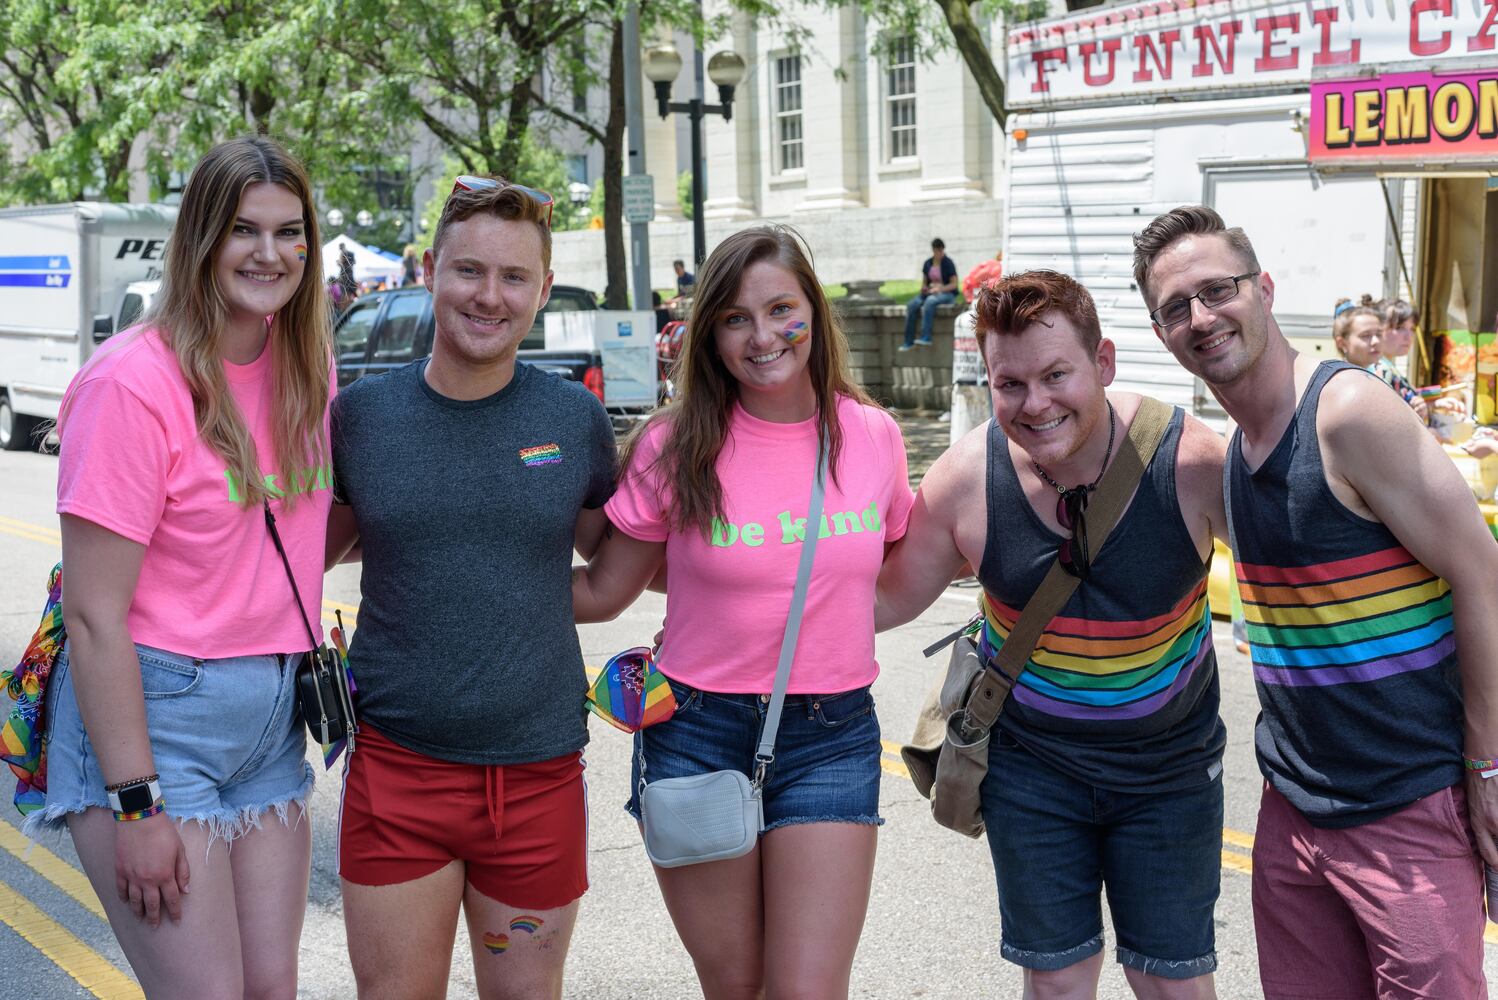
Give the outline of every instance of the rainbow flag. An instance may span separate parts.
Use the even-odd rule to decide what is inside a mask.
[[[631,733],[670,718],[676,709],[674,695],[666,678],[657,668],[652,651],[646,647],[635,647],[616,655],[609,660],[586,695],[586,705],[590,710],[616,728]]]
[[[13,802],[22,815],[38,810],[45,804],[46,784],[46,755],[41,736],[44,729],[43,709],[46,684],[53,665],[64,644],[65,636],[61,603],[62,566],[59,562],[49,574],[47,599],[38,628],[14,670],[0,670],[0,683],[13,705],[0,730],[0,756],[18,779]]]

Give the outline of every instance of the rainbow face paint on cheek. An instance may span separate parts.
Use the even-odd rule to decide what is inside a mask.
[[[786,326],[782,332],[783,338],[791,345],[799,344],[809,339],[810,331],[808,324],[802,321],[793,321]]]
[[[307,255],[308,249],[306,245],[302,244],[295,244],[293,248],[299,262],[305,263],[307,259]]]

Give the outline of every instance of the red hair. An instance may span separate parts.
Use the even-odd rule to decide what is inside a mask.
[[[985,350],[988,335],[1015,335],[1042,321],[1047,313],[1056,312],[1070,321],[1090,355],[1096,351],[1102,337],[1101,329],[1094,302],[1089,292],[1072,277],[1054,270],[1028,270],[985,284],[980,288],[974,308],[976,316],[975,330],[980,352]]]

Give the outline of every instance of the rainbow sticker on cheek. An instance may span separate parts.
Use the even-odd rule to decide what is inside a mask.
[[[508,948],[510,943],[509,938],[506,934],[488,932],[482,935],[482,944],[492,954],[501,954]]]
[[[295,244],[293,248],[299,262],[305,263],[307,259],[307,255],[308,249],[306,245],[302,244]]]
[[[787,343],[794,345],[804,342],[809,338],[810,330],[808,324],[802,321],[793,321],[786,326],[782,332],[783,337]]]

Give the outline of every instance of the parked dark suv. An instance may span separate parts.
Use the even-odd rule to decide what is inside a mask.
[[[344,386],[362,376],[399,367],[430,354],[434,327],[430,292],[419,286],[375,292],[361,297],[336,320],[335,331],[339,386]],[[598,309],[593,293],[577,286],[553,285],[549,299],[520,346],[519,359],[583,384],[603,400],[603,383],[601,359],[596,352],[580,351],[550,352],[544,350],[544,313]]]

